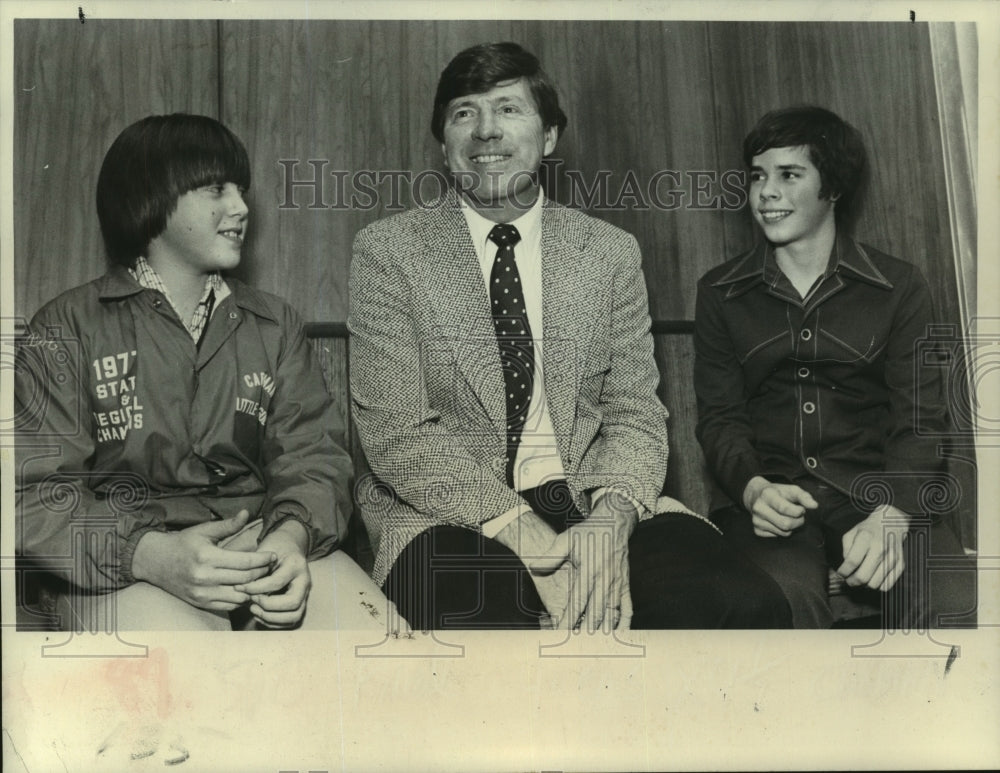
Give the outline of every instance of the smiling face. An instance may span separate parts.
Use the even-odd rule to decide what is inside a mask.
[[[174,212],[168,217],[164,231],[150,242],[147,257],[154,269],[170,267],[188,273],[206,274],[235,268],[240,263],[242,246],[247,230],[248,208],[243,198],[244,190],[232,182],[202,186],[179,196]]]
[[[834,212],[836,197],[820,198],[822,183],[820,173],[811,161],[807,147],[782,147],[769,149],[753,158],[750,173],[750,191],[749,202],[755,219],[762,228],[767,239],[778,247],[805,246],[836,231]]]
[[[537,192],[537,172],[543,158],[554,150],[558,134],[557,127],[545,128],[531,93],[522,79],[502,82],[485,93],[467,95],[451,100],[445,112],[443,150],[447,165],[472,206],[493,222],[509,222],[535,203]]]

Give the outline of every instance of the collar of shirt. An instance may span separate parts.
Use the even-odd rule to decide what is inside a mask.
[[[190,320],[180,319],[195,342],[199,340],[209,317],[221,301],[230,294],[230,290],[218,272],[213,272],[206,277],[204,289],[198,304]],[[181,316],[164,283],[158,274],[143,256],[138,256],[134,268],[129,269],[130,274],[143,288],[160,291],[180,318]],[[214,301],[209,308],[209,297],[214,292]]]
[[[773,246],[768,242],[764,243],[764,262],[762,270],[762,281],[771,287],[774,292],[792,302],[802,305],[807,305],[827,279],[837,272],[839,263],[838,250],[834,247],[823,273],[816,279],[806,295],[802,297],[778,265]]]
[[[510,223],[516,227],[520,235],[520,241],[515,247],[515,260],[521,272],[523,265],[529,261],[540,263],[541,255],[541,215],[545,197],[540,189],[536,202],[522,215]],[[464,197],[460,197],[461,208],[466,220],[473,243],[481,265],[489,268],[496,253],[496,245],[489,241],[489,234],[496,224],[481,215],[467,203]],[[484,269],[487,280],[490,272]]]
[[[799,303],[806,303],[805,299],[801,299],[777,265],[773,245],[765,240],[746,253],[724,276],[712,284],[717,287],[727,286],[726,298],[732,298],[748,291],[758,284],[763,284]],[[820,280],[814,286],[809,298],[812,298],[829,277],[853,278],[887,289],[892,289],[893,285],[874,264],[863,246],[844,233],[838,231],[827,267]]]

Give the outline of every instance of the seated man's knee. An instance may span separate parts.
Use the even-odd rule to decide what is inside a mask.
[[[391,570],[384,587],[410,625],[420,630],[468,629],[537,628],[542,606],[526,568],[514,552],[500,543],[471,530],[451,526],[434,528],[418,536],[404,549]]]
[[[719,573],[710,579],[703,577],[691,582],[677,584],[666,592],[651,596],[633,594],[635,609],[631,626],[638,629],[751,629],[791,627],[792,618],[788,602],[777,583],[763,572],[731,570]]]
[[[660,516],[644,524],[640,542],[634,534],[630,547],[630,566],[633,604],[635,608],[632,627],[669,628],[777,628],[790,626],[788,604],[777,582],[716,531],[702,521],[685,516]]]
[[[729,567],[728,571],[720,575],[714,586],[715,616],[720,622],[718,627],[734,629],[759,629],[790,628],[794,622],[789,600],[779,584],[765,572],[747,562],[740,562]]]
[[[761,570],[748,567],[736,573],[730,583],[729,607],[726,611],[728,628],[762,629],[789,628],[793,626],[794,613],[787,595],[774,579]]]

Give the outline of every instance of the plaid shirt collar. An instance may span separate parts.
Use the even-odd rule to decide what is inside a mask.
[[[229,289],[219,273],[215,272],[206,277],[204,290],[197,306],[190,320],[180,319],[196,344],[200,340],[206,324],[218,302],[229,294]],[[129,268],[129,273],[142,287],[162,293],[173,309],[181,316],[166,287],[157,273],[148,263],[143,256],[138,256],[134,268]]]

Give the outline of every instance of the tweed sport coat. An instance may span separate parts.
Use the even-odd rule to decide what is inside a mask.
[[[419,533],[439,523],[473,528],[526,502],[505,483],[506,413],[500,357],[481,268],[456,194],[452,191],[437,204],[393,216],[367,226],[355,239],[350,283],[351,383],[352,407],[360,441],[373,475],[358,481],[358,502],[375,551],[374,580],[381,585],[402,549]],[[666,411],[656,394],[659,375],[654,359],[647,296],[636,238],[610,224],[547,201],[541,220],[544,347],[541,363],[550,415],[570,491],[580,512],[590,512],[590,490],[607,485],[626,492],[652,511],[664,483],[668,455]]]

